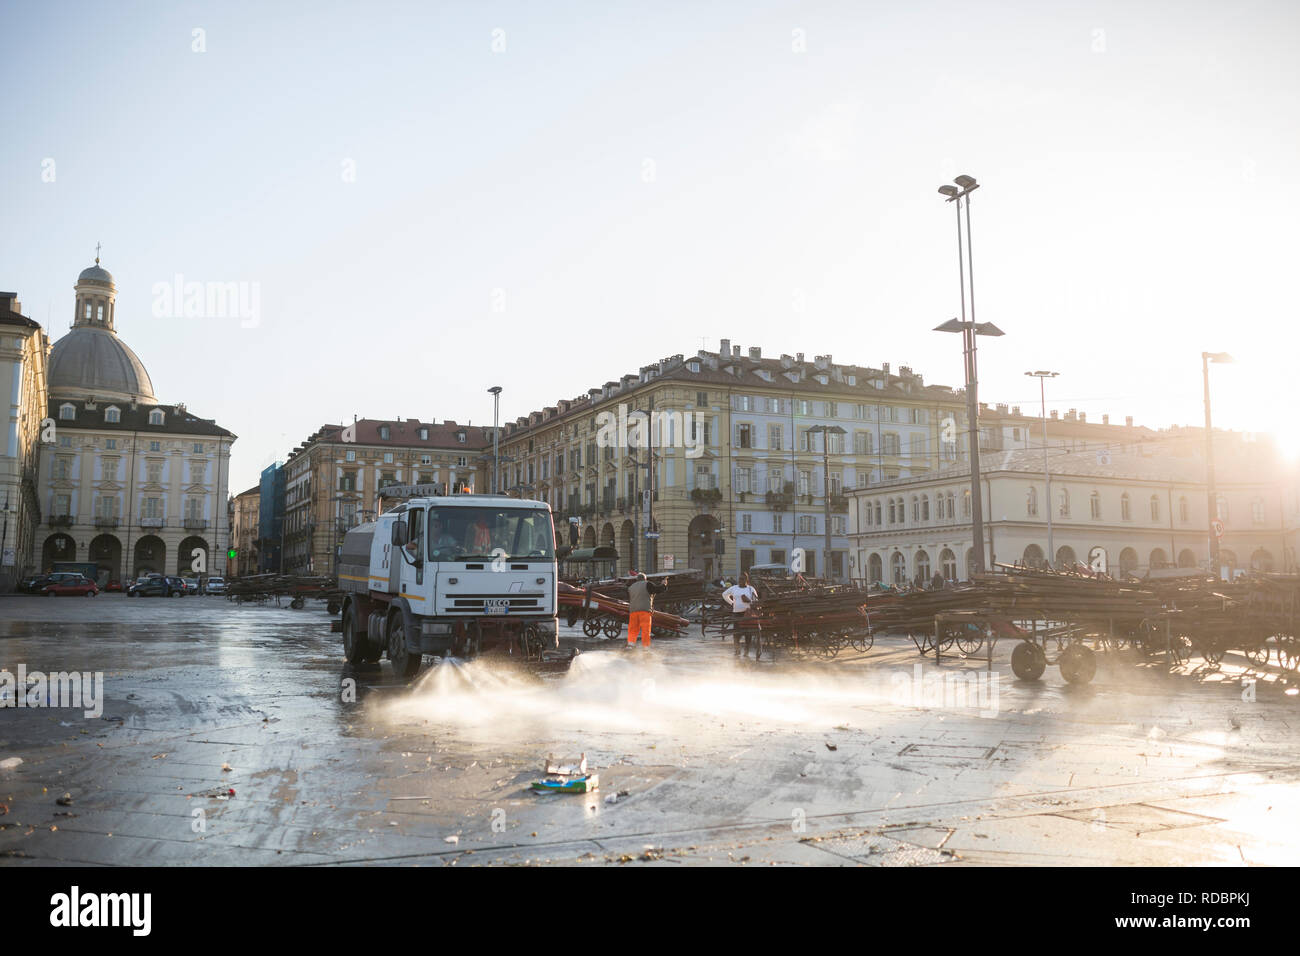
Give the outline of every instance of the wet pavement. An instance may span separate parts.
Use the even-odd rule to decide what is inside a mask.
[[[846,650],[834,661],[736,660],[730,645],[698,633],[634,650],[591,642],[568,674],[537,677],[479,663],[428,664],[410,684],[395,679],[386,663],[355,672],[347,667],[324,607],[237,606],[220,598],[133,599],[107,594],[94,599],[0,597],[0,669],[103,675],[103,701],[13,709],[14,693],[0,686],[0,865],[258,865],[583,863],[869,865],[1290,865],[1299,861],[1300,697],[1294,675],[1229,654],[1222,665],[1143,663],[1131,651],[1103,655],[1093,684],[1069,688],[1054,667],[1035,685],[1010,676],[1010,643],[999,644],[989,673],[983,657],[922,660],[908,639],[885,638],[865,654]],[[534,794],[548,754],[573,759],[584,752],[601,785],[593,794]]]

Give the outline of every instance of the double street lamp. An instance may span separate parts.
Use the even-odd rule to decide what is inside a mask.
[[[829,477],[829,457],[828,453],[829,437],[833,435],[843,435],[848,434],[845,429],[837,425],[817,425],[811,427],[807,430],[809,434],[818,433],[823,434],[823,482],[824,504],[824,555],[823,574],[828,580],[831,575],[831,557],[832,551],[831,528],[831,511]]]
[[[976,358],[976,336],[1003,336],[1002,332],[993,323],[976,323],[973,287],[973,260],[971,251],[970,194],[979,187],[974,178],[967,175],[959,175],[954,180],[955,185],[942,185],[938,190],[949,202],[956,202],[959,263],[959,278],[961,286],[961,319],[953,318],[934,329],[939,332],[962,333],[965,369],[965,384],[968,412],[971,482],[972,531],[974,541],[975,573],[986,571],[979,455],[978,404],[978,382]],[[963,197],[966,205],[966,225],[965,258],[963,252],[961,213]],[[970,320],[966,319],[966,294],[968,286],[970,294]]]
[[[1230,354],[1224,352],[1216,353],[1202,352],[1206,443],[1206,459],[1209,542],[1209,568],[1216,578],[1220,575],[1220,559],[1219,534],[1216,528],[1217,510],[1217,496],[1215,482],[1209,377],[1209,364],[1230,364],[1235,361]]]
[[[1043,460],[1046,486],[1045,501],[1047,524],[1047,550],[1046,563],[1049,568],[1054,566],[1055,556],[1052,520],[1052,503],[1049,460],[1048,455],[1047,420],[1045,405],[1045,379],[1058,377],[1059,373],[1052,371],[1025,371],[1026,376],[1039,378],[1040,384],[1040,395],[1042,422]]]
[[[499,396],[502,390],[502,386],[493,386],[487,390],[494,396],[493,454],[493,469],[490,489],[492,494],[497,494],[499,489],[499,459],[498,448]]]

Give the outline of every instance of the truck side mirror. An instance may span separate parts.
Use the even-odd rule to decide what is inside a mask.
[[[405,545],[408,539],[407,526],[405,520],[396,520],[392,526],[392,531],[391,544],[396,547],[401,547]]]

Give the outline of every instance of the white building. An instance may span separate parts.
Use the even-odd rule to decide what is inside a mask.
[[[54,440],[41,445],[39,484],[44,520],[36,546],[41,571],[61,562],[96,564],[100,581],[127,579],[149,571],[224,573],[229,537],[226,505],[232,432],[188,412],[183,404],[160,404],[143,363],[118,336],[115,327],[116,288],[111,275],[97,261],[77,278],[74,327],[53,345],[48,364],[48,417],[54,421]]]
[[[1158,567],[1204,567],[1209,557],[1208,500],[1198,442],[1179,439],[1078,451],[1051,450],[1051,501],[1047,499],[1042,448],[981,455],[985,540],[992,563],[1039,565],[1048,552],[1047,509],[1052,508],[1052,544],[1055,566],[1079,563],[1105,566],[1111,574],[1143,574]],[[851,533],[856,565],[869,583],[913,583],[940,574],[948,580],[967,580],[974,565],[968,468],[960,468],[851,490]],[[1230,567],[1281,570],[1290,559],[1288,503],[1281,474],[1268,446],[1254,447],[1225,435],[1216,445],[1218,509],[1225,530],[1219,547],[1223,564]]]
[[[21,576],[31,573],[33,544],[41,518],[37,481],[41,424],[46,412],[46,364],[49,342],[40,324],[23,315],[15,293],[0,292],[0,394],[8,397],[4,417],[4,440],[0,444],[0,593],[10,591]]]

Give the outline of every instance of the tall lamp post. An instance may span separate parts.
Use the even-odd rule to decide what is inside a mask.
[[[1216,353],[1202,352],[1206,442],[1206,459],[1208,518],[1209,536],[1208,540],[1210,569],[1217,579],[1220,574],[1220,560],[1219,537],[1215,529],[1215,522],[1217,517],[1217,498],[1213,458],[1213,448],[1209,372],[1209,363],[1230,364],[1235,361],[1230,354],[1224,352]]]
[[[821,433],[823,437],[823,483],[824,505],[824,540],[823,573],[825,577],[829,579],[831,575],[831,556],[832,552],[831,529],[831,517],[829,479],[829,458],[828,454],[829,436],[834,435],[843,435],[847,433],[845,429],[837,425],[818,425],[808,428],[808,434]]]
[[[1052,371],[1025,371],[1026,376],[1039,378],[1040,384],[1040,396],[1042,423],[1043,459],[1046,488],[1045,500],[1047,521],[1047,552],[1046,561],[1049,568],[1054,567],[1055,555],[1053,536],[1051,488],[1047,433],[1047,418],[1045,406],[1045,379],[1058,377],[1059,373]]]
[[[499,459],[498,448],[499,396],[502,390],[501,386],[493,386],[487,390],[494,396],[493,454],[493,469],[491,485],[491,492],[496,495],[499,490]]]
[[[962,334],[963,338],[971,468],[972,526],[976,574],[986,571],[981,490],[980,486],[976,341],[977,335],[1000,336],[1005,334],[992,323],[976,323],[973,290],[973,258],[971,252],[970,193],[979,187],[974,178],[967,175],[959,175],[954,180],[955,185],[942,185],[938,190],[949,202],[956,202],[958,232],[959,278],[961,285],[961,320],[955,318],[939,326],[935,330]],[[963,261],[961,221],[962,198],[966,199],[966,247]],[[970,303],[970,320],[966,318],[967,273],[969,273]]]

